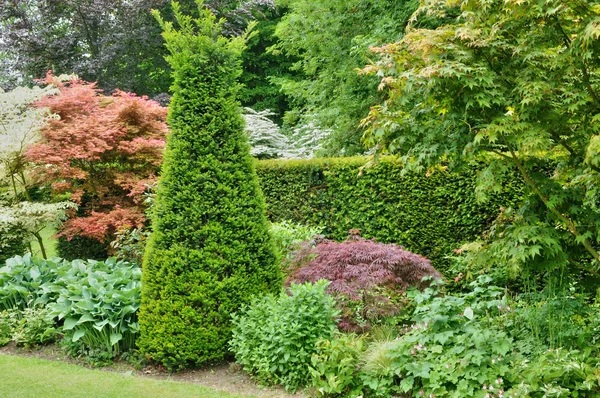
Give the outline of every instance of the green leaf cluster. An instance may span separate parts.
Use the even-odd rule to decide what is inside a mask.
[[[0,311],[16,312],[18,319],[26,319],[29,315],[37,320],[26,324],[22,333],[27,334],[28,328],[40,323],[43,318],[49,321],[43,324],[49,328],[57,324],[57,329],[68,341],[75,342],[84,349],[102,351],[111,357],[134,348],[136,337],[139,331],[137,320],[137,311],[140,305],[141,277],[141,269],[137,266],[111,258],[103,262],[91,260],[85,262],[81,260],[68,261],[57,258],[46,260],[32,258],[29,253],[22,257],[18,256],[7,260],[6,265],[0,269]],[[40,307],[46,308],[43,316],[37,313]]]
[[[336,318],[338,314],[333,298],[325,293],[329,281],[321,280],[314,284],[308,283],[300,285],[292,284],[289,289],[290,294],[282,293],[278,296],[270,295],[254,299],[250,305],[243,307],[241,311],[233,316],[233,333],[230,346],[238,362],[259,381],[268,384],[283,384],[287,390],[295,391],[307,385],[310,380],[309,366],[312,354],[316,352],[316,343],[321,339],[330,339],[336,329]]]
[[[516,212],[513,225],[497,235],[503,242],[499,245],[483,248],[497,264],[509,263],[516,270],[543,264],[547,269],[582,268],[599,278],[600,213],[598,207],[600,108],[600,48],[598,44],[600,9],[596,1],[471,0],[462,2],[432,1],[423,2],[412,18],[406,34],[401,40],[375,49],[378,60],[363,69],[362,73],[380,76],[380,87],[387,99],[373,109],[363,123],[367,128],[363,141],[378,153],[393,153],[399,155],[407,166],[419,169],[446,161],[459,169],[475,159],[488,164],[479,174],[478,193],[500,189],[507,174],[518,173],[521,177],[521,187],[528,199]],[[421,22],[433,15],[445,22],[436,29],[424,29]],[[552,163],[548,173],[537,168],[540,163]]]
[[[290,125],[301,125],[303,121],[315,122],[319,127],[333,130],[327,146],[327,154],[335,156],[340,154],[351,155],[365,152],[360,142],[361,135],[360,120],[368,114],[369,107],[380,102],[383,96],[377,90],[378,79],[358,75],[355,70],[369,62],[369,47],[397,40],[402,37],[406,25],[410,16],[418,6],[418,2],[413,0],[394,1],[380,0],[285,0],[277,3],[289,8],[274,32],[280,41],[269,50],[276,55],[284,54],[293,63],[289,73],[272,78],[290,99],[292,110],[286,116],[285,121]]]
[[[425,396],[448,397],[482,397],[505,389],[504,379],[509,373],[514,341],[494,323],[489,322],[506,307],[503,289],[488,285],[489,279],[481,278],[472,284],[472,291],[461,295],[439,296],[438,281],[432,281],[432,285],[422,292],[412,291],[412,297],[417,306],[413,315],[414,324],[409,332],[387,346],[388,367],[378,367],[367,362],[362,369],[366,372],[365,385],[381,396],[400,394],[408,394],[415,397]]]
[[[178,27],[156,15],[164,30],[163,36],[170,54],[168,60],[173,70],[173,95],[169,110],[168,120],[171,130],[168,140],[154,207],[152,211],[152,233],[145,251],[139,347],[147,357],[173,370],[223,359],[228,353],[227,343],[231,334],[231,314],[236,311],[254,295],[278,292],[283,284],[268,226],[264,205],[236,96],[238,89],[237,79],[241,73],[240,58],[247,36],[228,38],[221,36],[223,20],[219,21],[197,1],[199,19],[181,14],[177,3],[172,3]]]

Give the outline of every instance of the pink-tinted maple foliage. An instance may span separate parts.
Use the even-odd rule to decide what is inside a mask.
[[[147,98],[116,90],[111,96],[104,95],[94,84],[75,79],[63,83],[49,72],[43,83],[56,85],[60,93],[40,100],[33,105],[40,108],[48,108],[50,113],[58,116],[50,119],[41,132],[41,140],[26,151],[27,158],[36,165],[36,175],[40,183],[50,183],[55,193],[68,193],[70,199],[80,204],[80,210],[63,225],[58,234],[70,238],[77,235],[91,237],[103,242],[110,240],[116,231],[125,227],[141,227],[145,221],[143,200],[142,195],[148,186],[156,182],[168,131],[165,121],[168,109]]]
[[[361,238],[356,230],[351,230],[351,234],[347,241],[339,242],[323,239],[314,247],[307,245],[297,251],[292,262],[293,273],[286,283],[315,282],[323,278],[330,281],[327,291],[335,297],[342,310],[342,317],[338,326],[343,330],[362,331],[369,328],[372,321],[388,316],[397,315],[402,309],[404,300],[402,295],[408,286],[423,287],[422,277],[441,278],[441,274],[433,268],[427,258],[410,252],[395,244],[385,244]]]

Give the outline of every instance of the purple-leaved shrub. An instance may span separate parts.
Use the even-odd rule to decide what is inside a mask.
[[[426,258],[408,251],[396,244],[385,244],[362,238],[357,230],[350,230],[350,237],[342,243],[324,239],[320,240],[314,247],[308,244],[295,252],[291,267],[293,271],[286,284],[312,282],[324,279],[331,281],[326,291],[335,298],[343,313],[338,325],[342,330],[359,332],[369,329],[374,322],[399,314],[406,303],[404,292],[407,287],[424,287],[422,279],[426,276],[441,278],[441,274],[431,266],[430,261]]]

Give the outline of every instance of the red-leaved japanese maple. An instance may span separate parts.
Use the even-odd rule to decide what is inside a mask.
[[[87,236],[103,242],[109,241],[117,230],[127,227],[141,227],[145,221],[143,194],[147,187],[155,182],[159,171],[168,128],[165,122],[167,109],[148,99],[117,90],[112,96],[104,95],[94,84],[75,79],[63,83],[49,72],[43,82],[57,86],[59,91],[57,95],[46,97],[36,102],[35,107],[46,108],[58,117],[50,120],[41,131],[41,140],[30,147],[26,153],[27,158],[37,166],[37,175],[40,182],[52,184],[54,193],[67,193],[72,201],[81,205],[77,215],[65,222],[58,234],[69,239],[75,236]]]
[[[296,252],[291,266],[296,268],[286,283],[315,282],[323,278],[331,282],[327,291],[335,297],[342,310],[342,317],[338,326],[343,330],[362,331],[369,328],[372,322],[384,317],[398,314],[404,305],[403,292],[408,286],[423,287],[422,279],[426,276],[440,278],[441,274],[433,268],[427,258],[410,252],[395,244],[385,244],[362,238],[352,229],[349,239],[341,243],[324,239],[314,247],[306,246]]]

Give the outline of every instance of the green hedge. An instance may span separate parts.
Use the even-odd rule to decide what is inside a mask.
[[[521,197],[520,183],[516,178],[507,184],[503,192],[491,195],[487,203],[478,203],[475,198],[475,168],[460,175],[439,169],[426,173],[403,175],[401,164],[392,158],[384,158],[377,166],[367,169],[359,176],[360,169],[368,160],[363,157],[299,160],[271,160],[259,161],[257,169],[267,204],[267,212],[272,221],[290,220],[310,225],[320,225],[325,227],[324,234],[338,240],[346,239],[348,230],[354,228],[360,229],[363,237],[374,238],[386,243],[397,242],[409,250],[428,257],[436,268],[442,272],[447,270],[451,262],[447,257],[463,244],[480,236],[497,216],[502,205],[506,207],[517,204]]]

